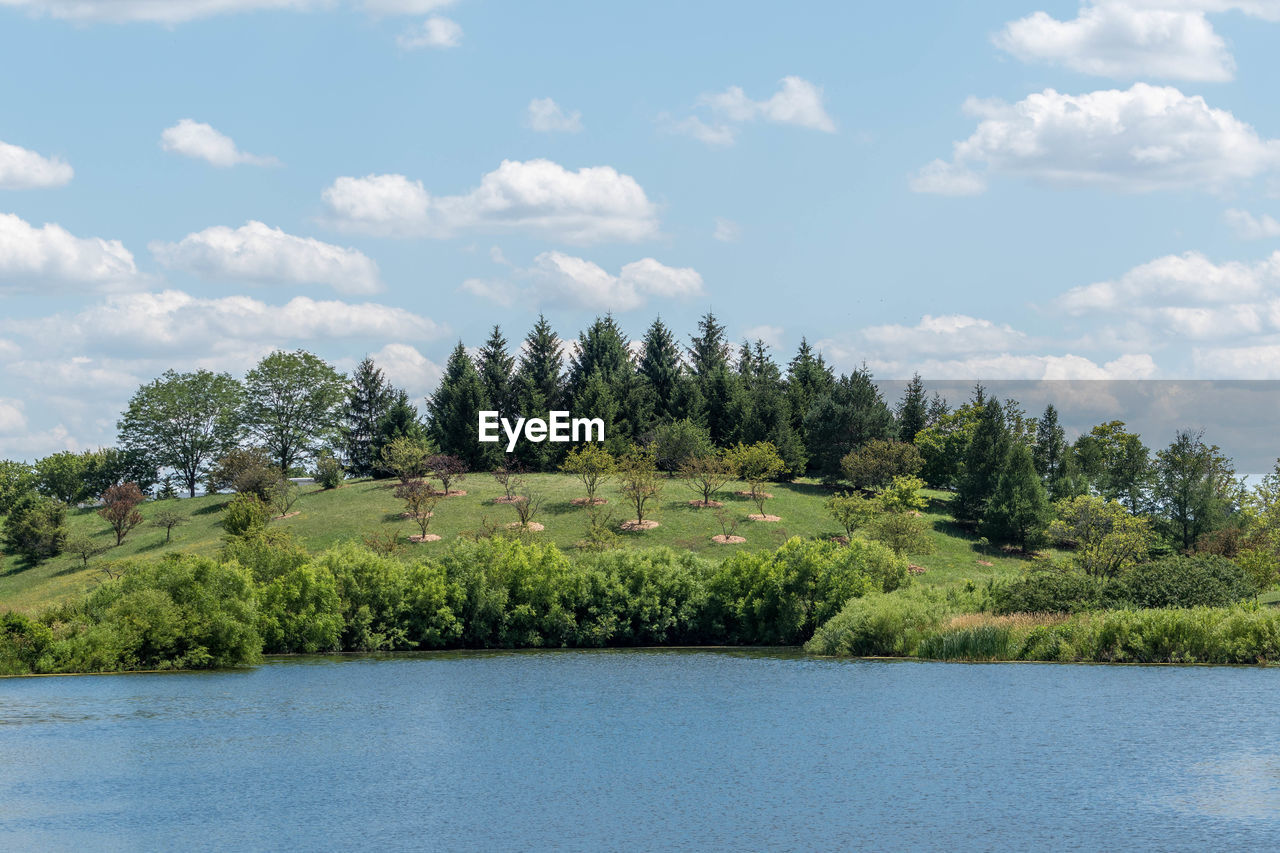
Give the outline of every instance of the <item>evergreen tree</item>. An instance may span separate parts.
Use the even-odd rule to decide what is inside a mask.
[[[526,417],[542,417],[550,409],[562,409],[563,395],[562,360],[563,344],[544,316],[540,315],[537,322],[526,338],[517,375],[517,394],[519,398],[520,414]]]
[[[1008,457],[1011,440],[1005,420],[1003,408],[998,400],[975,394],[974,400],[983,400],[972,438],[964,456],[963,466],[957,482],[957,492],[953,502],[956,517],[963,520],[982,521],[995,492],[1001,471]]]
[[[1038,474],[1049,489],[1050,493],[1055,493],[1061,489],[1060,481],[1066,473],[1065,468],[1069,454],[1064,429],[1060,426],[1057,408],[1050,402],[1036,425],[1036,435],[1032,450],[1033,464]]]
[[[508,352],[508,344],[499,326],[495,324],[488,339],[478,353],[477,370],[480,378],[487,409],[499,411],[501,417],[511,417],[516,414],[517,408],[515,374],[515,360]]]
[[[730,370],[726,364],[721,364],[704,377],[699,377],[705,413],[705,424],[716,446],[728,446],[737,432],[743,406],[741,397],[743,392],[741,378]]]
[[[347,388],[345,404],[342,413],[341,435],[347,470],[355,477],[365,477],[373,474],[376,467],[375,445],[377,441],[379,423],[388,412],[396,399],[396,392],[386,380],[382,370],[377,367],[371,358],[366,357],[357,367]]]
[[[471,468],[481,467],[486,449],[478,441],[479,414],[484,404],[484,393],[478,373],[463,344],[459,342],[448,359],[442,380],[428,402],[429,423],[428,436],[439,448],[442,453],[459,457]]]
[[[786,392],[788,399],[793,431],[802,445],[808,444],[804,421],[814,401],[831,392],[835,379],[820,354],[816,354],[803,337],[796,355],[789,364],[786,382]]]
[[[631,439],[646,430],[653,402],[637,392],[635,371],[624,334],[611,315],[597,318],[580,336],[570,362],[567,385],[573,411],[577,416],[604,417],[603,413],[592,409],[593,401],[586,396],[586,388],[597,378],[609,389],[611,399],[616,404],[611,419],[605,419],[605,433],[608,438]]]
[[[725,335],[725,327],[718,322],[712,313],[708,312],[698,321],[698,333],[691,341],[691,345],[688,350],[688,362],[693,373],[701,379],[708,380],[719,368],[729,368],[729,352],[730,348]]]
[[[927,426],[927,403],[923,382],[919,373],[915,373],[907,386],[897,411],[898,440],[905,443],[912,443],[917,433]]]
[[[675,420],[675,406],[679,403],[678,392],[682,370],[680,352],[674,336],[660,318],[655,320],[645,334],[637,372],[641,382],[652,392],[651,404],[654,418],[661,423]]]
[[[742,391],[733,404],[737,426],[733,441],[750,445],[763,442],[772,443],[786,464],[789,476],[798,476],[804,472],[806,460],[803,443],[792,428],[789,403],[779,370],[763,340],[759,340],[751,347],[745,347],[744,361],[749,361],[748,373],[741,373]]]
[[[893,416],[866,369],[859,369],[848,375],[842,375],[829,392],[815,400],[804,420],[806,443],[805,449],[810,461],[810,468],[828,481],[838,480],[841,476],[840,461],[845,455],[873,439],[890,439],[894,432]]]
[[[1041,479],[1035,468],[1030,449],[1020,442],[1012,442],[980,526],[984,534],[992,538],[1017,543],[1023,551],[1039,542],[1050,520],[1050,508]]]

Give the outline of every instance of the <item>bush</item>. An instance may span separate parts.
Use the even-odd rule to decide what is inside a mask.
[[[677,472],[692,459],[710,456],[716,452],[707,429],[688,419],[676,421],[660,425],[654,430],[651,445],[655,454],[655,461],[659,470],[666,472]]]
[[[306,564],[311,559],[308,553],[295,539],[289,530],[254,527],[224,543],[220,558],[224,562],[234,562],[248,571],[257,583],[266,584]]]
[[[315,476],[316,482],[325,490],[335,489],[343,482],[344,474],[342,466],[334,456],[326,455],[317,460]]]
[[[1145,608],[1223,607],[1255,596],[1258,591],[1243,568],[1227,558],[1211,555],[1200,555],[1192,557],[1175,556],[1133,566],[1121,574],[1117,588],[1117,598]]]
[[[223,508],[222,525],[225,531],[231,536],[240,536],[265,527],[271,516],[271,510],[265,502],[254,494],[239,494]]]
[[[29,492],[18,497],[13,503],[4,525],[4,544],[31,563],[60,554],[68,536],[65,526],[65,506],[41,495]]]
[[[874,438],[860,448],[849,453],[840,460],[840,468],[845,479],[856,489],[869,490],[889,485],[896,477],[917,475],[923,466],[923,460],[918,449],[913,444]]]
[[[851,600],[832,618],[817,628],[813,637],[805,646],[805,650],[813,654],[867,656],[911,656],[916,654],[921,642],[931,634],[943,620],[954,613],[955,607],[937,590],[913,589],[891,594],[874,594]]]
[[[1022,613],[1073,613],[1098,608],[1106,601],[1107,585],[1100,579],[1061,567],[1050,566],[1033,569],[1012,580],[996,583],[991,589],[991,609],[997,614]]]
[[[281,474],[265,450],[258,448],[236,448],[218,460],[206,477],[206,490],[213,493],[230,489],[240,495],[252,495],[264,502],[269,501],[273,490]]]

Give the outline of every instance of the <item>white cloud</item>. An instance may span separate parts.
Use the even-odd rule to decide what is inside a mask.
[[[365,11],[375,15],[409,15],[428,14],[453,5],[456,0],[363,0],[362,7]]]
[[[498,280],[475,278],[470,278],[463,281],[460,289],[486,302],[492,302],[505,307],[509,307],[515,303],[521,294],[519,288],[509,282]]]
[[[1202,97],[1185,95],[1177,89],[1137,83],[1128,90],[1105,90],[1074,96],[1048,89],[1013,104],[969,99],[965,111],[982,119],[972,136],[955,144],[952,168],[960,171],[983,163],[989,172],[1022,176],[1057,186],[1091,186],[1139,192],[1167,189],[1198,189],[1219,192],[1280,165],[1280,141],[1261,139],[1252,127],[1225,110],[1210,108]],[[935,163],[925,168],[930,171],[949,165]],[[925,183],[920,185],[920,191],[938,191]]]
[[[717,217],[715,220],[715,226],[713,234],[714,239],[721,242],[737,242],[741,236],[741,228],[738,223],[725,218]]]
[[[139,279],[133,256],[119,240],[105,240],[97,237],[83,238],[76,237],[57,224],[50,223],[36,228],[15,215],[0,213],[0,290],[26,288],[45,283],[87,285],[122,286]]]
[[[401,343],[391,343],[371,355],[376,364],[382,369],[391,383],[406,390],[412,398],[419,399],[426,395],[435,388],[443,374],[441,367],[421,354],[414,346]]]
[[[562,132],[577,133],[583,129],[580,110],[567,113],[552,98],[532,98],[527,109],[527,124],[533,130],[539,132]]]
[[[755,326],[745,329],[743,335],[749,342],[753,343],[758,340],[762,340],[766,345],[779,350],[782,345],[782,340],[784,331],[782,327],[768,324]]]
[[[1246,211],[1238,209],[1228,209],[1224,214],[1224,219],[1240,238],[1248,240],[1273,238],[1280,237],[1280,222],[1269,215],[1255,216]]]
[[[936,159],[923,167],[909,178],[909,187],[913,192],[953,196],[970,196],[984,193],[987,183],[983,177],[966,168],[938,159]]]
[[[862,338],[877,352],[905,351],[922,354],[952,354],[1020,348],[1027,344],[1027,336],[1008,325],[998,325],[988,320],[958,314],[940,316],[924,315],[918,324],[911,327],[893,324],[868,327],[861,332]]]
[[[157,260],[166,267],[186,271],[208,279],[227,279],[260,283],[305,284],[325,284],[342,293],[372,293],[383,289],[377,264],[361,252],[308,238],[295,236],[257,221],[251,221],[237,229],[217,225],[188,235],[176,243],[153,242],[150,247]]]
[[[56,157],[48,158],[27,149],[0,141],[0,189],[13,190],[56,187],[65,185],[71,181],[74,171],[71,166]]]
[[[24,405],[21,400],[6,398],[0,398],[0,436],[13,435],[24,432],[27,428],[27,421],[24,411]]]
[[[88,446],[72,436],[63,424],[58,424],[50,429],[37,432],[22,431],[10,436],[0,436],[0,458],[11,458],[33,460],[59,451],[88,449]]]
[[[798,76],[786,76],[780,82],[779,89],[766,100],[751,100],[740,86],[732,86],[720,93],[702,95],[698,100],[698,106],[706,110],[708,118],[704,119],[696,115],[680,120],[665,119],[664,123],[670,131],[690,135],[710,145],[724,146],[735,142],[738,127],[745,123],[759,121],[794,126],[831,133],[835,133],[836,125],[824,107],[822,88]]]
[[[278,165],[276,158],[254,155],[239,150],[233,140],[207,124],[185,118],[162,132],[160,144],[163,150],[197,159],[202,159],[215,166],[224,168],[242,164],[263,166]]]
[[[1239,379],[1243,377],[1254,379],[1280,379],[1280,343],[1238,347],[1195,347],[1192,351],[1192,359],[1197,376],[1206,378]]]
[[[451,19],[440,16],[432,16],[420,24],[405,31],[397,37],[397,45],[403,49],[410,50],[424,48],[440,49],[458,47],[461,43],[463,32],[461,26]]]
[[[0,6],[10,6],[25,9],[35,15],[47,15],[54,18],[78,21],[145,21],[172,24],[224,14],[264,10],[280,10],[303,11],[331,5],[330,0],[0,0]]]
[[[0,324],[5,333],[40,339],[56,338],[73,341],[85,352],[126,353],[137,358],[160,353],[188,354],[210,349],[223,353],[242,350],[246,344],[270,347],[292,342],[349,339],[433,339],[443,331],[434,321],[403,309],[372,303],[354,303],[297,297],[282,305],[273,305],[242,295],[209,299],[199,298],[177,290],[116,295],[75,315],[56,315],[36,320],[10,320]]]
[[[336,227],[388,236],[410,236],[449,237],[463,231],[524,231],[581,244],[609,241],[640,241],[657,235],[657,209],[635,179],[608,166],[586,167],[572,172],[552,161],[540,159],[527,161],[503,161],[497,169],[483,176],[478,187],[460,196],[430,196],[420,181],[411,181],[403,175],[370,175],[363,178],[339,177],[322,195]]]
[[[533,274],[536,294],[541,300],[578,306],[592,310],[609,310],[626,311],[641,307],[649,297],[685,299],[702,295],[702,276],[691,268],[675,268],[664,265],[650,257],[624,265],[616,277],[595,263],[558,252],[553,251],[540,254],[534,260]]]
[[[994,39],[997,46],[1023,61],[1038,61],[1061,65],[1080,73],[1125,79],[1150,77],[1219,82],[1232,80],[1236,65],[1222,37],[1217,34],[1201,9],[1141,8],[1116,1],[1083,6],[1074,20],[1060,21],[1041,11],[1008,24]]]

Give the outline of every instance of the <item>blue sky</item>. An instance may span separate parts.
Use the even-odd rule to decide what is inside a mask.
[[[736,337],[765,337],[784,362],[804,335],[843,370],[865,362],[880,376],[959,378],[1280,378],[1280,116],[1273,107],[1280,0],[1099,0],[1093,3],[851,4],[502,2],[477,0],[0,0],[0,456],[25,457],[112,442],[117,414],[136,386],[168,368],[214,367],[238,374],[272,348],[307,347],[346,369],[368,352],[416,396],[429,392],[454,341],[478,345],[494,322],[517,342],[542,310],[566,339],[610,307],[635,338],[658,313],[682,335],[711,307]]]

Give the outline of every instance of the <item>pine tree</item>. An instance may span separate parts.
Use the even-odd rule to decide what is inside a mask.
[[[377,443],[379,423],[391,408],[396,399],[396,392],[387,381],[383,371],[367,356],[355,369],[348,389],[342,415],[341,434],[346,467],[349,473],[356,477],[367,477],[374,473],[376,466],[375,444]]]
[[[919,373],[915,373],[907,386],[897,411],[898,440],[905,443],[912,443],[917,433],[927,426],[927,401],[923,382]]]
[[[499,411],[501,417],[511,417],[515,415],[517,408],[514,377],[516,360],[508,353],[508,344],[499,326],[495,325],[488,339],[480,350],[477,361],[477,368],[483,390],[487,409]]]
[[[704,380],[708,379],[720,368],[729,368],[729,347],[725,335],[725,327],[718,322],[712,313],[708,312],[699,321],[698,326],[699,334],[692,339],[688,352],[688,360],[690,368],[695,375]]]
[[[573,411],[580,417],[605,417],[602,413],[591,409],[593,402],[584,392],[596,377],[608,387],[611,398],[618,406],[612,418],[605,421],[605,433],[608,438],[629,439],[648,427],[647,418],[652,407],[636,393],[635,370],[624,334],[611,315],[598,318],[581,334],[570,362],[567,385]]]
[[[668,422],[675,419],[674,412],[682,369],[679,349],[672,333],[659,318],[650,327],[643,338],[643,347],[637,370],[640,381],[652,391],[652,405],[654,418],[660,422]]]
[[[458,456],[472,468],[478,467],[483,463],[485,447],[478,442],[479,413],[484,405],[483,388],[475,367],[463,344],[459,342],[449,357],[439,386],[428,401],[429,423],[428,437],[436,443],[442,453]]]
[[[1025,552],[1028,547],[1038,543],[1050,520],[1050,508],[1041,479],[1035,468],[1030,450],[1021,442],[1014,442],[1009,449],[981,525],[984,534],[994,539],[1015,542]]]
[[[1060,426],[1058,413],[1054,405],[1050,402],[1037,423],[1035,440],[1032,450],[1035,469],[1044,482],[1051,483],[1061,477],[1067,449],[1064,429]]]
[[[562,360],[563,344],[544,316],[540,315],[537,322],[526,338],[517,375],[517,394],[519,398],[520,414],[526,417],[543,417],[550,409],[562,409],[563,395]]]
[[[841,376],[829,393],[815,399],[804,419],[805,449],[810,461],[810,468],[830,482],[841,477],[840,461],[846,454],[871,440],[892,438],[894,429],[893,417],[867,369],[859,369],[850,374]]]
[[[803,337],[796,355],[789,364],[785,385],[790,411],[792,431],[802,448],[809,444],[805,426],[805,418],[815,401],[831,393],[835,380],[833,375],[820,354],[816,354]]]
[[[975,394],[974,401],[983,400],[976,427],[964,457],[963,466],[958,479],[956,496],[953,500],[956,518],[980,522],[984,517],[1009,453],[1011,441],[1005,421],[1003,408],[998,399],[988,399],[982,394]]]

